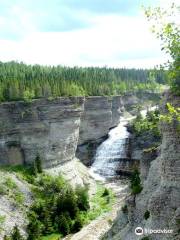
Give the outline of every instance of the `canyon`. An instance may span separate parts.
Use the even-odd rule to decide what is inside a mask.
[[[73,184],[77,179],[77,183],[82,184],[81,177],[78,176],[77,164],[77,157],[86,165],[90,165],[97,147],[107,136],[109,129],[117,125],[122,114],[127,108],[140,105],[144,102],[144,98],[131,94],[122,96],[106,97],[71,97],[65,98],[61,97],[56,99],[39,99],[28,102],[19,101],[13,102],[8,102],[0,104],[0,165],[27,164],[32,164],[38,153],[42,160],[42,167],[48,171],[59,172],[64,173],[64,176],[69,180],[73,179]],[[150,100],[148,95],[146,100]]]

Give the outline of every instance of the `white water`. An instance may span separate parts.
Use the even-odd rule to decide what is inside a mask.
[[[111,130],[110,130],[108,139],[103,142],[97,149],[94,161],[90,169],[90,173],[95,179],[100,180],[105,180],[106,178],[110,178],[115,176],[116,174],[116,170],[119,164],[119,159],[128,157],[126,156],[125,145],[126,141],[129,137],[129,133],[127,130],[126,125],[128,121],[123,118],[121,118],[119,125],[115,128]]]
[[[121,118],[118,126],[111,130],[110,131],[108,135],[108,139],[103,142],[97,149],[93,164],[92,165],[90,169],[90,172],[91,176],[97,180],[105,181],[107,178],[111,178],[116,176],[116,170],[118,169],[119,161],[120,159],[127,158],[126,153],[125,144],[127,140],[129,137],[129,133],[126,126],[129,120],[131,120],[136,117],[135,116],[128,119]],[[142,110],[141,113],[142,116],[145,117],[147,113],[147,110],[153,110],[157,109],[157,105],[146,110]]]

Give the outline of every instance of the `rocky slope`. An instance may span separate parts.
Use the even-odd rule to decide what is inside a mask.
[[[179,205],[180,201],[180,134],[177,125],[179,124],[176,120],[170,123],[162,121],[160,127],[163,136],[160,155],[150,163],[150,167],[148,173],[145,174],[143,185],[143,191],[139,194],[135,196],[131,196],[127,199],[126,203],[128,207],[128,212],[124,213],[121,210],[111,230],[106,235],[104,239],[125,240],[132,240],[141,239],[145,236],[153,240],[179,240],[180,218],[180,209]],[[161,111],[163,114],[167,112],[166,102],[170,102],[174,107],[179,107],[180,97],[174,96],[168,94],[163,104]],[[157,230],[155,229],[168,230],[172,230],[172,233],[167,234],[163,233],[144,233],[144,235],[138,236],[135,233],[135,227],[143,227],[144,232],[148,229]]]

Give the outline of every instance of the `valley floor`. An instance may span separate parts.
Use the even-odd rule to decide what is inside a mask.
[[[80,231],[73,235],[69,235],[62,239],[65,240],[85,240],[83,239],[90,240],[98,240],[110,229],[113,222],[116,219],[118,212],[124,204],[124,200],[128,194],[128,184],[126,180],[118,180],[111,183],[105,183],[105,187],[112,189],[112,190],[115,194],[116,198],[115,202],[112,207],[112,210],[100,216],[96,219],[92,221],[87,225],[83,227]]]

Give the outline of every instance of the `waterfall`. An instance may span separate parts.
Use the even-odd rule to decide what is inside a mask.
[[[94,163],[92,165],[90,169],[90,173],[95,179],[100,180],[104,180],[107,178],[111,178],[115,176],[116,176],[116,170],[118,167],[120,159],[127,158],[126,145],[127,140],[129,137],[129,133],[126,126],[127,122],[128,121],[123,118],[121,118],[119,125],[111,130],[110,131],[108,135],[108,139],[103,142],[97,149],[94,159]]]

